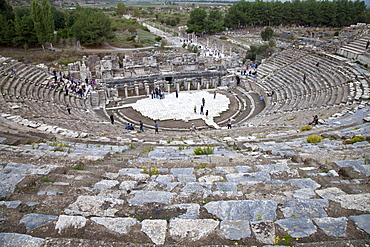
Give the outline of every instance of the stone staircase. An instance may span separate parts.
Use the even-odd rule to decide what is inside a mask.
[[[367,223],[370,216],[368,177],[370,173],[368,158],[370,147],[367,141],[344,145],[342,141],[355,136],[369,137],[370,124],[364,123],[358,125],[335,130],[315,128],[309,133],[283,134],[258,137],[255,133],[243,136],[242,128],[201,132],[197,136],[175,132],[165,132],[160,137],[151,133],[128,133],[111,144],[102,137],[97,144],[88,138],[83,142],[58,141],[18,146],[0,145],[0,155],[4,153],[0,187],[4,201],[0,201],[3,208],[0,241],[6,246],[17,238],[18,246],[29,244],[36,246],[61,245],[78,242],[81,246],[98,245],[113,246],[128,243],[139,246],[152,245],[249,245],[262,246],[274,244],[288,244],[296,246],[327,246],[326,243],[353,243],[360,245],[368,243],[370,231]],[[327,138],[316,144],[306,142],[307,136],[324,131]],[[194,155],[194,148],[212,146],[214,153],[209,155]]]

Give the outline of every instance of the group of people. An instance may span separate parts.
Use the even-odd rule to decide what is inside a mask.
[[[200,107],[200,115],[204,115],[205,100],[206,99],[202,98],[202,103]],[[208,118],[208,114],[209,114],[208,110],[206,110],[205,113],[206,118]],[[195,104],[194,109],[194,113],[197,113],[197,107]],[[216,98],[216,91],[214,94],[214,98]]]
[[[152,99],[156,98],[163,99],[165,98],[165,94],[163,90],[162,89],[157,87],[158,88],[153,89],[151,92],[151,97]]]
[[[241,74],[242,75],[257,76],[257,72],[258,64],[249,64],[251,65],[247,65],[244,70],[243,68],[240,72]]]
[[[67,94],[68,96],[69,92],[73,92],[77,94],[81,98],[87,95],[88,91],[92,89],[92,90],[95,89],[95,81],[93,80],[89,80],[87,77],[84,82],[74,78],[73,74],[68,73],[68,75],[63,74],[60,70],[59,74],[57,71],[53,70],[54,80],[49,82],[49,86],[54,89],[58,89],[65,92],[66,96]]]

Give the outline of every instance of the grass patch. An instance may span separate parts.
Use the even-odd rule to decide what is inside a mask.
[[[206,146],[208,147],[198,147],[193,149],[194,154],[197,155],[206,155],[213,154],[214,152],[214,147],[210,146]]]
[[[159,174],[159,170],[156,166],[147,168],[146,166],[141,167],[143,168],[143,172],[144,174],[148,174],[150,176],[154,175],[158,175]]]
[[[307,143],[318,143],[322,141],[323,137],[316,135],[312,135],[314,136],[311,136],[306,139]]]
[[[347,140],[343,141],[343,144],[353,144],[357,142],[362,142],[366,140],[363,136],[355,136],[349,140]]]
[[[313,127],[309,125],[305,125],[307,126],[302,126],[300,129],[301,132],[306,131],[308,131],[312,129]]]
[[[84,165],[82,164],[79,164],[72,166],[73,170],[84,170]]]
[[[209,166],[208,165],[207,163],[201,163],[199,164],[195,164],[197,165],[193,168],[196,169],[203,169]]]
[[[54,183],[55,179],[47,178],[49,177],[45,177],[43,178],[39,181],[44,182],[49,182]]]
[[[143,152],[150,152],[154,150],[154,148],[153,147],[149,147],[145,149],[144,148]]]

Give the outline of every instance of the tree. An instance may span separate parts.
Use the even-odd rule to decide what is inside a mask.
[[[244,61],[249,60],[255,61],[257,55],[262,57],[264,58],[269,56],[274,53],[274,49],[267,44],[263,44],[259,46],[251,45],[249,50],[248,50],[244,59]]]
[[[26,7],[20,7],[22,8],[17,8],[14,10],[15,14],[14,27],[15,31],[15,35],[13,39],[13,44],[16,46],[22,46],[26,44],[28,48],[30,44],[31,45],[36,45],[38,42],[35,29],[34,28],[33,21],[30,15],[30,9]]]
[[[122,15],[126,14],[127,9],[125,3],[121,2],[120,1],[117,5],[117,7],[116,11],[117,15],[123,16]]]
[[[273,35],[273,31],[274,32],[272,28],[270,27],[266,27],[264,31],[261,31],[261,38],[265,41],[269,41]]]
[[[52,15],[50,2],[47,0],[41,0],[41,4],[40,6],[37,0],[32,0],[31,5],[31,15],[39,44],[43,45],[47,42],[52,42],[54,37],[54,22],[53,15]]]
[[[225,30],[224,24],[223,21],[223,13],[220,11],[216,9],[217,10],[211,10],[208,15],[208,17],[205,22],[205,33],[213,35],[211,34],[219,33]]]
[[[203,9],[199,8],[195,8],[190,14],[190,17],[187,23],[188,28],[186,31],[189,33],[195,32],[196,33],[203,33],[205,30],[204,20],[207,18],[207,12]]]
[[[140,18],[141,14],[139,8],[137,7],[135,7],[133,11],[134,11],[134,12],[133,16],[136,17]]]
[[[7,17],[1,14],[0,15],[0,45],[4,45],[7,46],[11,44],[14,33],[14,28],[11,20],[7,19]]]
[[[12,7],[4,0],[0,0],[0,45],[10,45],[14,34],[14,29],[13,22],[14,16]]]
[[[67,27],[66,26],[66,20],[67,16],[65,12],[62,11],[57,9],[56,7],[52,6],[51,10],[52,12],[54,23],[55,28],[56,30]]]
[[[80,14],[72,27],[72,30],[76,39],[82,43],[80,44],[86,45],[90,45],[101,44],[114,37],[114,34],[112,33],[111,24],[109,17],[99,10],[94,10],[90,8],[82,8]]]

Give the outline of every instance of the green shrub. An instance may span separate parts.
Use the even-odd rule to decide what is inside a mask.
[[[362,136],[354,136],[350,141],[353,143],[365,141],[365,138]]]
[[[322,141],[323,137],[316,135],[312,135],[314,136],[311,136],[306,139],[307,141],[307,143],[318,143]]]
[[[79,165],[75,165],[71,168],[73,168],[73,170],[84,170],[84,165],[82,164],[77,164]]]
[[[156,166],[147,168],[146,166],[141,167],[143,168],[143,172],[144,174],[148,174],[150,176],[154,175],[158,175],[159,174],[159,170]]]
[[[150,152],[154,150],[154,148],[153,147],[149,147],[145,149],[144,148],[143,152]]]
[[[300,129],[301,132],[311,130],[313,127],[309,125],[305,126],[302,126]]]
[[[52,179],[51,179],[45,176],[45,177],[40,180],[42,182],[50,182],[52,183],[56,180]]]
[[[214,152],[214,147],[210,146],[206,146],[208,147],[202,147],[204,148],[200,147],[194,148],[193,151],[195,155],[206,155],[213,154]]]

